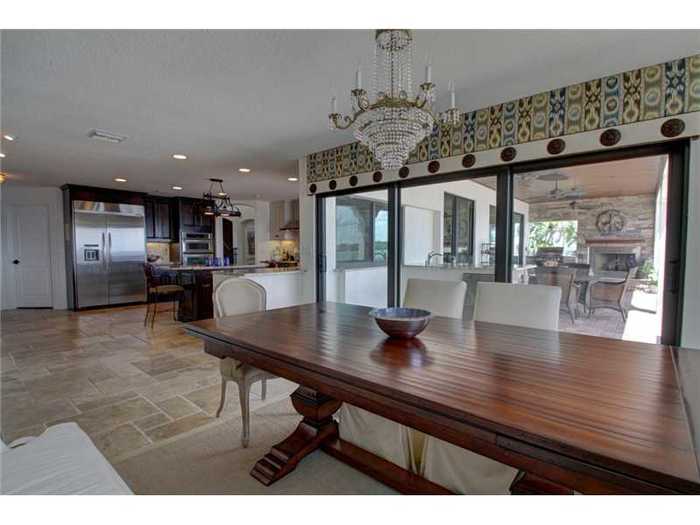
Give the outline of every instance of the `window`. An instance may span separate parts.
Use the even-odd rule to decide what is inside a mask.
[[[338,197],[336,203],[336,261],[339,265],[385,264],[387,256],[388,244],[388,208],[386,202],[354,197]]]
[[[473,248],[474,201],[445,192],[444,197],[444,219],[443,250],[445,262],[472,263]]]
[[[577,250],[577,231],[578,221],[574,220],[562,220],[558,221],[538,221],[530,223],[528,242],[528,252],[534,255],[543,249],[556,247],[563,249],[563,255],[568,256],[576,256]]]
[[[513,258],[512,263],[516,265],[520,265],[524,264],[523,256],[524,240],[524,214],[514,212],[512,221],[513,223]]]

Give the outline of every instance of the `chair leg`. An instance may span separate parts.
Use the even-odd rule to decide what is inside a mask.
[[[264,400],[266,399],[267,384],[267,380],[265,379],[262,380],[261,389],[261,399]]]
[[[245,381],[238,382],[240,405],[241,405],[242,427],[241,443],[243,448],[247,448],[249,443],[250,423],[249,394],[250,388],[250,384]]]
[[[151,304],[150,301],[147,300],[147,306],[145,315],[144,320],[144,326],[147,326],[149,317]]]
[[[158,303],[157,297],[154,303],[153,307],[153,311],[151,319],[151,328],[153,328],[155,323],[156,318],[158,311]]]
[[[626,323],[627,321],[627,316],[626,312],[624,308],[621,308],[620,311],[621,314],[623,319],[623,323]]]
[[[222,377],[221,384],[221,388],[220,403],[218,408],[216,412],[216,417],[219,418],[222,411],[224,407],[225,403],[227,385],[227,381]]]
[[[173,320],[176,320],[176,302],[174,299],[172,302],[172,312]]]

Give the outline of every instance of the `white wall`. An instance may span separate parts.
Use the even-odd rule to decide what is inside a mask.
[[[52,305],[54,309],[67,309],[66,275],[65,268],[65,256],[62,193],[59,188],[47,187],[33,187],[10,185],[2,185],[0,191],[0,205],[2,212],[2,309],[15,309],[14,287],[10,281],[13,277],[13,270],[8,258],[12,255],[7,243],[9,239],[6,232],[7,216],[11,209],[8,205],[46,205],[49,210],[49,224],[52,292]]]
[[[691,140],[691,147],[689,193],[688,201],[689,205],[686,256],[686,270],[684,295],[683,328],[681,345],[687,347],[700,349],[700,140]]]
[[[252,218],[255,220],[255,255],[256,263],[265,260],[270,260],[272,251],[269,228],[269,202],[263,201],[236,201],[234,204],[241,206],[241,210],[243,214],[243,219]],[[223,255],[223,232],[222,219],[218,216],[215,221],[215,252],[216,256],[221,258]]]

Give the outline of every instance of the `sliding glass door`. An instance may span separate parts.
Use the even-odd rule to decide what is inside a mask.
[[[560,330],[599,336],[673,344],[680,340],[681,301],[683,288],[685,212],[688,180],[688,141],[670,143],[508,165],[490,170],[474,170],[387,183],[377,189],[317,197],[318,254],[318,299],[370,306],[402,305],[408,280],[416,278],[468,283],[463,318],[471,320],[478,281],[491,281],[560,286],[563,292],[560,320]]]
[[[492,209],[496,210],[496,189],[497,179],[494,175],[484,177],[410,186],[401,189],[401,233],[399,243],[402,256],[400,268],[400,303],[403,304],[408,279],[422,279],[461,282],[467,282],[467,294],[464,307],[464,319],[468,320],[472,318],[475,291],[478,281],[495,281],[495,238],[492,239],[490,215]]]
[[[324,270],[322,276],[326,300],[344,303],[378,307],[387,306],[388,302],[388,245],[389,237],[388,193],[385,189],[321,199],[324,218],[323,230],[325,251]]]

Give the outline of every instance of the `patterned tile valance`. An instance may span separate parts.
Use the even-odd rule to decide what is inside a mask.
[[[464,114],[458,126],[436,125],[431,135],[418,145],[409,158],[407,165],[563,136],[671,116],[700,111],[700,54],[544,92]],[[307,155],[307,182],[311,183],[378,170],[379,166],[368,149],[358,142]]]

